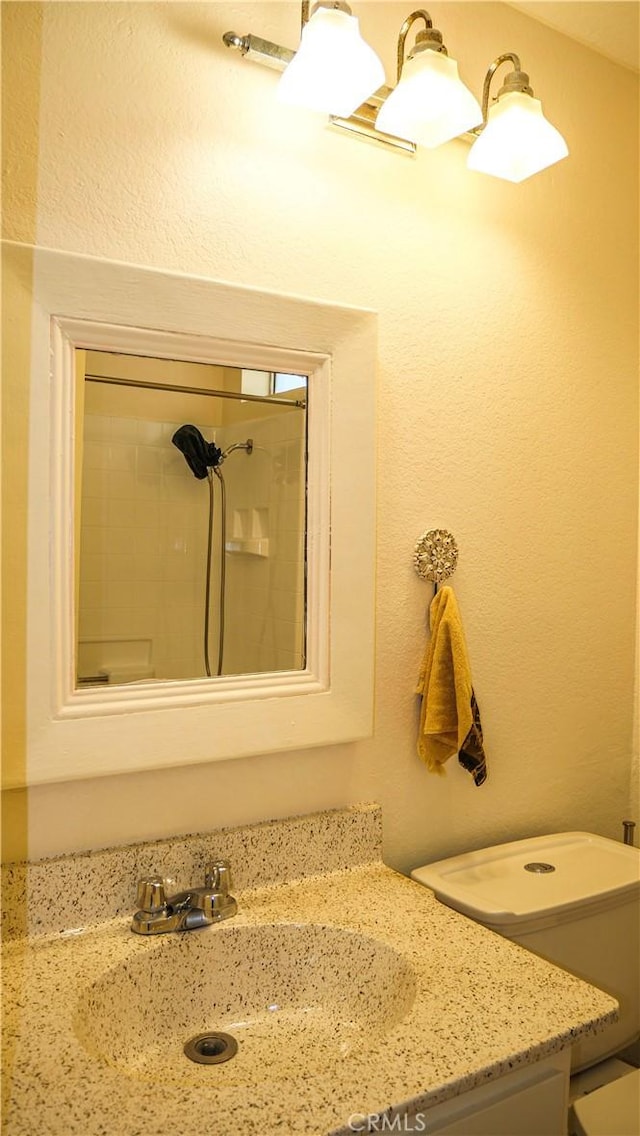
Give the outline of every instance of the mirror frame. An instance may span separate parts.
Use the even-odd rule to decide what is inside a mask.
[[[30,418],[27,625],[27,784],[34,784],[153,769],[343,742],[371,735],[373,725],[374,582],[375,564],[375,312],[340,307],[210,280],[45,249],[13,245],[13,255],[33,258]],[[162,357],[308,374],[307,664],[304,670],[85,689],[75,687],[75,348],[117,350]]]

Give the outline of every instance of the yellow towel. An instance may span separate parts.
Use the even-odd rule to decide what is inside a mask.
[[[470,667],[458,605],[452,587],[444,586],[434,596],[430,609],[431,637],[425,653],[416,691],[422,698],[417,750],[431,772],[444,774],[443,765],[452,755],[457,753],[459,762],[473,777],[476,785],[482,785],[487,775],[480,715],[472,685]]]

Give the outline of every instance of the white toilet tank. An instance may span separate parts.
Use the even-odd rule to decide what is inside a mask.
[[[417,868],[411,874],[414,879],[432,889],[439,900],[613,995],[620,1004],[620,1020],[601,1033],[576,1043],[572,1056],[573,1072],[585,1068],[631,1044],[640,1034],[640,849],[584,832],[569,832],[527,839],[472,852]]]

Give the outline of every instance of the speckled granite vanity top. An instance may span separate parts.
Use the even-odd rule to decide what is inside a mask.
[[[362,807],[287,821],[9,869],[4,896],[13,912],[5,958],[5,1077],[11,1095],[3,1129],[7,1136],[200,1136],[350,1133],[347,1121],[411,1101],[413,1109],[424,1109],[567,1046],[574,1038],[603,1026],[615,1016],[614,1000],[441,905],[429,891],[385,867],[380,860],[380,813],[376,807]],[[129,931],[136,877],[153,871],[196,878],[209,854],[230,856],[236,870],[238,915],[224,923],[193,932],[140,938]],[[234,1033],[240,1045],[236,1057],[221,1065],[195,1065],[182,1054],[182,1041],[210,1027]]]

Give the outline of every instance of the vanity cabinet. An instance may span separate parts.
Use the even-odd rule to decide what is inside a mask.
[[[570,1064],[570,1047],[554,1056],[514,1071],[484,1086],[480,1086],[432,1108],[409,1112],[403,1120],[405,1132],[424,1132],[431,1136],[515,1136],[566,1136],[568,1107]]]

